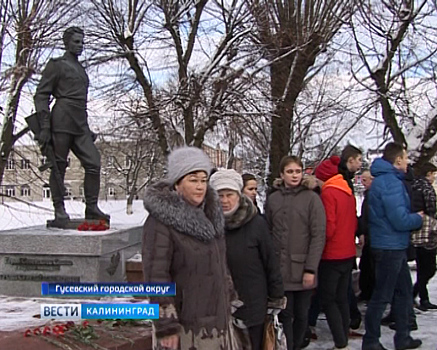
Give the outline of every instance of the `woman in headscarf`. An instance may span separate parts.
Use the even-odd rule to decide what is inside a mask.
[[[241,320],[248,329],[251,342],[252,350],[262,350],[264,322],[268,308],[275,309],[279,312],[284,301],[282,298],[284,293],[278,260],[275,255],[267,224],[263,218],[257,213],[257,209],[252,199],[242,193],[243,181],[241,177],[234,169],[217,170],[211,177],[211,186],[218,191],[225,218],[225,228],[227,255],[227,260],[235,288],[243,304],[233,315],[236,319]]]
[[[204,152],[194,147],[183,147],[173,151],[169,156],[167,178],[149,187],[145,192],[144,205],[149,214],[144,226],[142,254],[143,267],[145,282],[175,282],[177,292],[175,297],[151,298],[151,302],[160,303],[160,318],[155,322],[156,336],[159,346],[170,349],[193,350],[227,350],[234,349],[230,318],[230,302],[232,298],[232,281],[227,271],[224,232],[224,220],[217,193],[207,185],[211,167],[210,160]]]

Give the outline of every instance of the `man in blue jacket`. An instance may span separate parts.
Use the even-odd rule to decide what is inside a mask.
[[[412,307],[412,283],[407,260],[407,250],[410,240],[410,232],[421,227],[423,213],[411,213],[410,199],[403,183],[408,163],[408,154],[402,145],[397,143],[388,143],[381,158],[376,159],[371,166],[371,174],[375,178],[369,191],[369,225],[371,248],[375,263],[375,288],[368,306],[365,319],[366,332],[363,338],[362,350],[381,350],[386,349],[379,343],[381,319],[388,303],[393,301],[392,306],[395,315],[396,329],[394,340],[396,350],[413,349],[420,347],[422,343],[420,339],[414,339],[410,336],[409,313]]]

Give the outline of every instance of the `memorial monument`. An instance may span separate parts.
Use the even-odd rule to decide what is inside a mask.
[[[88,75],[78,59],[84,48],[84,33],[82,29],[77,27],[70,27],[62,34],[66,53],[61,57],[50,59],[44,70],[34,98],[36,113],[26,119],[49,163],[47,167],[51,168],[49,183],[54,208],[55,220],[46,222],[48,227],[67,228],[71,219],[65,209],[64,202],[65,191],[64,180],[67,164],[68,155],[70,150],[76,155],[85,171],[84,185],[85,205],[85,220],[103,220],[109,224],[110,216],[102,212],[98,206],[98,199],[100,187],[100,174],[101,164],[99,151],[94,143],[96,135],[91,132],[88,124],[87,105],[87,98],[89,83]],[[51,111],[50,102],[53,97],[56,101]]]
[[[34,98],[37,112],[26,119],[48,162],[42,167],[51,169],[49,182],[54,208],[55,219],[46,223],[48,227],[36,226],[0,231],[0,295],[36,297],[41,295],[41,282],[122,282],[126,280],[126,261],[141,250],[142,226],[131,226],[124,224],[114,225],[109,229],[109,216],[101,211],[97,205],[100,185],[100,155],[95,145],[87,120],[87,97],[89,82],[87,74],[78,59],[83,50],[84,34],[79,27],[71,27],[64,32],[63,37],[66,52],[63,56],[51,59],[44,70]],[[70,150],[76,155],[85,171],[84,189],[86,209],[84,219],[71,220],[65,209],[64,202],[64,177],[67,165],[67,158]],[[104,231],[79,230],[81,225],[96,223],[100,224],[103,219],[106,225]],[[56,101],[51,111],[50,104],[52,97]]]

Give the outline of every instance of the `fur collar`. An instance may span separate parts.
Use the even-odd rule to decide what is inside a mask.
[[[252,218],[256,216],[258,212],[256,207],[252,200],[245,195],[242,194],[240,200],[239,206],[236,212],[229,217],[225,217],[225,226],[227,230],[233,230],[239,228],[249,222]]]
[[[190,205],[180,196],[177,193],[167,181],[163,180],[147,188],[143,202],[146,210],[155,218],[165,225],[170,227],[183,234],[191,236],[203,242],[207,242],[224,234],[224,220],[217,192],[208,186],[207,191],[203,205],[197,208]]]
[[[283,179],[279,178],[275,179],[273,183],[273,188],[276,190],[281,190],[285,195],[285,193],[289,193],[296,194],[304,190],[314,190],[318,185],[317,181],[315,176],[311,175],[304,175],[300,184],[300,185],[294,188],[286,188]]]

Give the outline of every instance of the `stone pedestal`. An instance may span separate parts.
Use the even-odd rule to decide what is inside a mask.
[[[99,232],[55,229],[42,226],[31,227],[4,231],[0,231],[0,294],[14,296],[23,296],[34,297],[41,296],[41,282],[125,282],[126,260],[141,251],[141,243],[142,227],[116,228]]]

